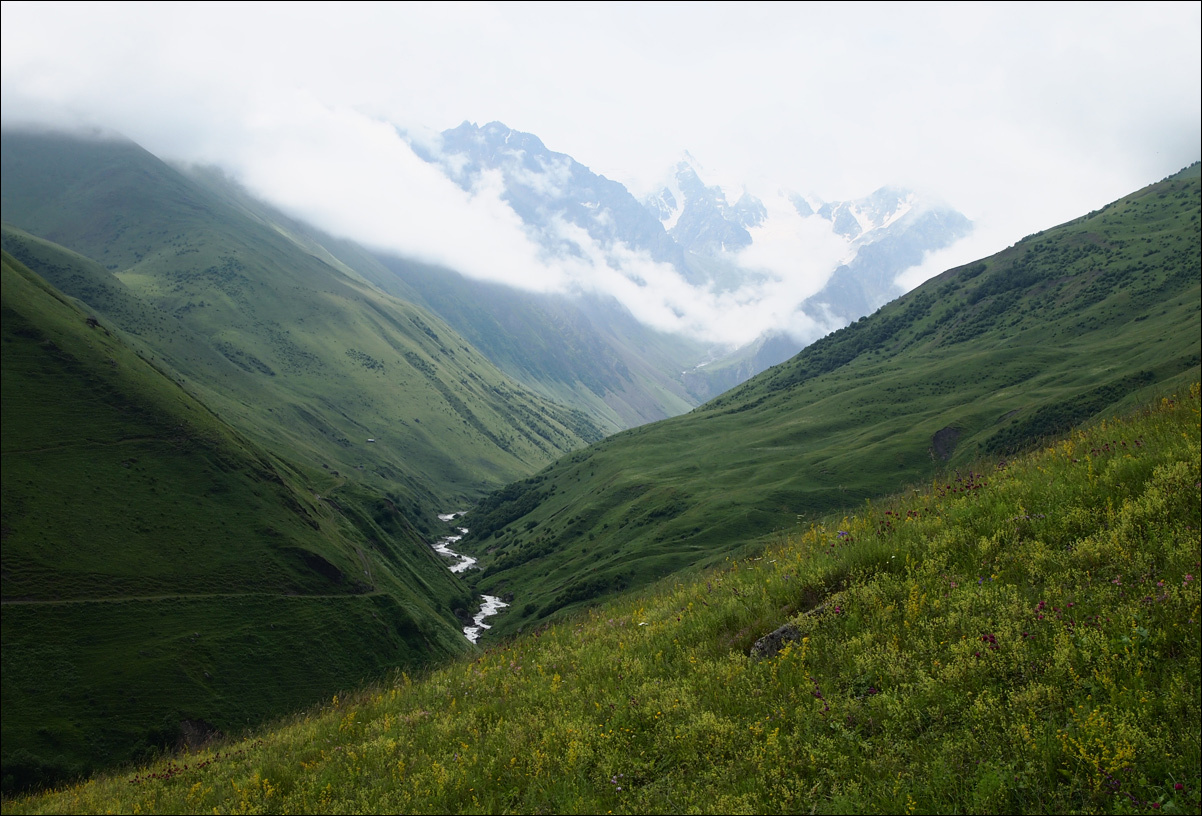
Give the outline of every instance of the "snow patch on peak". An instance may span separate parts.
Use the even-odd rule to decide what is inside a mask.
[[[904,199],[898,202],[898,206],[882,220],[877,222],[873,226],[873,230],[882,230],[886,229],[903,218],[914,210],[916,206],[916,196],[912,193],[908,193]]]
[[[662,222],[665,231],[670,231],[677,223],[685,207],[685,197],[678,174],[680,167],[688,164],[682,161],[677,164],[675,169],[664,178],[657,192],[647,196],[640,202]]]
[[[872,215],[856,204],[851,204],[847,210],[854,218],[859,226],[860,233],[856,238],[862,238],[864,234],[873,230],[875,226]]]

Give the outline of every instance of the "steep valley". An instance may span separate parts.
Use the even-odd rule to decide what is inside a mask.
[[[5,253],[3,261],[3,601],[4,786],[7,791],[60,780],[217,732],[228,733],[311,702],[339,687],[465,651],[452,610],[472,604],[468,591],[424,544],[424,537],[384,498],[359,489],[329,499],[333,479],[280,459],[227,425],[99,320],[62,296]]]
[[[442,507],[465,504],[602,436],[586,415],[538,396],[506,377],[436,316],[382,292],[350,269],[247,208],[178,172],[129,142],[6,131],[3,142],[4,350],[4,789],[41,784],[130,759],[212,730],[229,733],[400,667],[418,667],[471,647],[458,628],[478,602],[431,549]]]
[[[3,790],[36,787],[252,727],[402,669],[415,673],[478,650],[461,632],[484,594],[507,604],[480,636],[485,647],[541,630],[630,592],[728,563],[916,485],[940,483],[1197,381],[1202,353],[1202,177],[1197,164],[1084,217],[1026,238],[997,255],[951,270],[697,408],[705,388],[744,377],[721,371],[693,391],[674,365],[702,351],[696,343],[625,324],[602,299],[583,305],[533,298],[333,238],[269,208],[208,171],[181,172],[127,141],[5,131],[3,143]],[[447,529],[438,514],[471,507],[455,550],[477,558],[476,568],[454,574],[431,546]]]

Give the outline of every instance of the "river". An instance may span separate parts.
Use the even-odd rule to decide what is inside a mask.
[[[452,573],[461,573],[476,565],[478,559],[458,553],[451,549],[451,545],[456,543],[468,533],[468,528],[456,527],[457,533],[439,539],[433,547],[436,552],[449,559],[457,559],[457,563],[452,564],[449,568]],[[472,643],[476,643],[483,631],[491,627],[483,621],[509,605],[496,596],[482,595],[482,605],[480,610],[474,617],[472,625],[463,627],[464,636]],[[445,514],[439,514],[439,520],[450,524],[458,517],[464,514],[464,510]]]

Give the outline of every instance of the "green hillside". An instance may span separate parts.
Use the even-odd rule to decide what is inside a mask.
[[[586,301],[566,296],[532,295],[504,285],[471,280],[453,272],[386,257],[381,260],[390,275],[378,277],[381,286],[414,300],[442,316],[507,374],[552,399],[582,408],[612,432],[687,412],[699,402],[680,380],[681,367],[704,356],[701,343],[656,332],[641,324],[618,306],[602,300]]]
[[[502,284],[471,279],[453,270],[366,249],[353,242],[332,236],[279,212],[252,197],[219,172],[193,168],[188,175],[212,193],[282,230],[312,254],[367,280],[384,291],[436,314],[508,376],[549,399],[581,409],[608,433],[685,412],[700,402],[681,382],[681,367],[689,367],[704,355],[704,343],[657,332],[639,323],[614,301],[525,292]]]
[[[952,474],[845,518],[793,525],[755,559],[733,560],[688,580],[672,580],[434,672],[347,694],[250,736],[27,799],[5,801],[5,813],[125,812],[628,813],[1194,813],[1202,806],[1202,652],[1199,647],[1202,391],[1196,384],[1120,421],[1106,419],[1037,453]]]
[[[586,416],[533,395],[504,376],[451,329],[429,313],[381,292],[343,263],[237,200],[185,175],[128,142],[6,130],[2,146],[3,220],[13,227],[87,257],[112,274],[100,284],[93,268],[86,275],[59,260],[47,261],[45,248],[6,231],[4,248],[68,294],[81,299],[119,327],[141,339],[188,388],[228,422],[259,443],[295,461],[327,469],[391,497],[417,524],[428,524],[436,512],[471,501],[488,490],[534,471],[601,434]],[[87,300],[100,290],[104,302]]]
[[[2,466],[3,773],[5,792],[124,762],[216,729],[232,733],[402,666],[417,667],[468,649],[452,610],[470,606],[471,596],[403,516],[378,495],[337,502],[318,496],[336,485],[330,474],[298,470],[231,429],[89,310],[85,311],[5,253],[3,257]]]
[[[868,317],[817,342],[795,357],[686,415],[617,434],[489,497],[468,517],[466,547],[483,556],[476,588],[515,600],[489,634],[503,636],[545,621],[550,616],[685,568],[719,561],[742,543],[822,514],[856,506],[949,467],[969,468],[982,455],[1004,455],[1199,375],[1202,186],[1197,165],[1071,223],[1032,236],[991,258],[948,271]]]

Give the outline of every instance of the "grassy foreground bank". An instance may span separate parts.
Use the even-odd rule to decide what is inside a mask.
[[[1079,431],[1035,455],[963,471],[834,523],[798,527],[758,557],[626,598],[474,658],[386,686],[345,695],[253,736],[46,794],[4,802],[4,812],[782,812],[1197,812],[1202,785],[1199,620],[1202,606],[1200,388],[1196,385],[1129,418]],[[774,654],[749,656],[757,639],[788,622]]]

